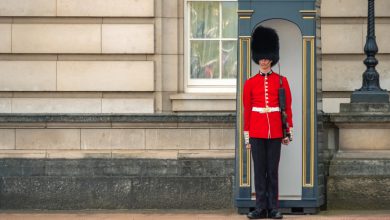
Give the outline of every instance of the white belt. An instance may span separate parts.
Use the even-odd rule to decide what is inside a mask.
[[[278,107],[264,107],[266,108],[258,107],[252,107],[252,111],[258,112],[261,113],[277,112],[281,111],[280,110],[280,108]]]

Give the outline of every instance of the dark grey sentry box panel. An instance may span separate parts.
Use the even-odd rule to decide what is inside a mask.
[[[242,91],[245,81],[258,71],[258,66],[251,61],[251,52],[250,45],[252,32],[258,25],[262,25],[274,28],[280,36],[280,70],[277,65],[272,68],[277,72],[288,77],[293,95],[294,142],[288,147],[283,147],[280,168],[280,195],[280,206],[284,212],[293,212],[314,213],[324,202],[323,188],[324,183],[319,181],[317,153],[317,102],[316,92],[317,88],[316,57],[316,21],[317,17],[316,0],[238,0],[239,33],[238,46],[238,68],[239,72],[237,80],[237,112],[235,192],[235,205],[240,213],[246,213],[255,206],[253,177],[251,156],[249,151],[245,149],[243,137],[243,124]]]

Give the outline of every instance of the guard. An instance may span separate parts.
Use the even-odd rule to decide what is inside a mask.
[[[244,137],[246,147],[252,151],[252,156],[254,164],[254,169],[256,200],[256,209],[248,214],[247,218],[254,219],[259,219],[266,218],[279,219],[284,218],[279,210],[278,191],[278,171],[281,149],[281,144],[288,145],[292,138],[292,111],[291,107],[292,97],[287,78],[276,73],[270,68],[279,62],[279,39],[275,30],[267,27],[260,26],[255,29],[252,35],[251,48],[253,61],[259,65],[259,72],[254,76],[245,82],[243,94],[244,116]]]

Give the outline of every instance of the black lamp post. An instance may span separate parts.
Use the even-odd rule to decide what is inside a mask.
[[[386,90],[380,89],[379,79],[379,75],[375,68],[378,63],[377,58],[376,60],[375,55],[378,51],[378,47],[376,43],[375,30],[375,0],[368,0],[368,17],[367,32],[366,43],[364,49],[364,51],[367,56],[367,58],[363,61],[367,68],[363,75],[363,80],[362,87],[352,93],[351,98],[351,103],[389,103],[389,96]]]

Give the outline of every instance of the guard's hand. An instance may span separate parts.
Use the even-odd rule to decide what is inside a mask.
[[[251,144],[246,144],[246,149],[250,150],[251,148]]]
[[[289,137],[284,138],[282,139],[282,143],[283,145],[287,145],[291,142],[290,141]]]

